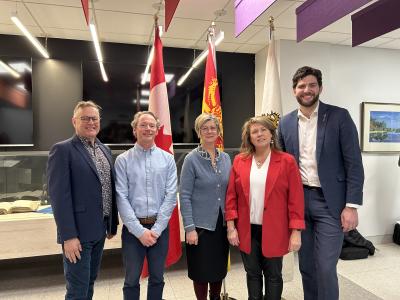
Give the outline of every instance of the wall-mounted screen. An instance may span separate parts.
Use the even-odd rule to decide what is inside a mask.
[[[33,146],[33,123],[32,100],[32,64],[30,58],[22,58],[0,57],[0,147],[13,146]]]

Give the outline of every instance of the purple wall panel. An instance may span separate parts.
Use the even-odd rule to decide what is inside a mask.
[[[381,0],[374,3],[353,15],[352,16],[352,45],[353,47],[361,44],[379,36],[394,30],[400,28],[400,0]]]
[[[372,0],[308,0],[296,9],[297,21],[297,42],[301,41],[341,18],[371,1]]]
[[[251,23],[267,9],[277,0],[235,0],[235,37],[238,37]]]

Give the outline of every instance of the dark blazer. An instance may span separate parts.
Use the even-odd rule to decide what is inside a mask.
[[[66,240],[77,237],[82,242],[92,241],[101,239],[105,234],[104,226],[101,182],[94,163],[88,152],[80,140],[76,135],[71,138],[56,144],[50,150],[47,167],[48,189],[54,216],[57,226],[57,242],[62,243]],[[112,195],[112,204],[111,215],[107,227],[107,234],[116,234],[118,221],[118,216],[115,197],[115,174],[110,149],[98,140],[96,141],[107,158],[111,167]]]
[[[279,257],[288,253],[289,239],[291,233],[291,229],[305,229],[304,214],[304,196],[299,171],[296,162],[292,156],[284,152],[272,151],[267,175],[264,199],[264,205],[262,229],[262,252],[264,257]],[[250,197],[250,175],[252,160],[252,156],[246,157],[240,154],[235,157],[231,171],[226,197],[226,201],[225,214],[226,220],[234,220],[237,228],[240,242],[239,245],[240,250],[248,254],[251,250]]]
[[[319,102],[317,131],[316,154],[319,178],[325,199],[326,200],[330,211],[334,217],[340,218],[341,213],[347,203],[349,203],[361,205],[363,200],[363,190],[364,174],[357,130],[355,125],[349,113],[346,109],[326,104]],[[299,161],[298,113],[297,109],[282,118],[279,125],[279,139],[283,150],[291,154]]]

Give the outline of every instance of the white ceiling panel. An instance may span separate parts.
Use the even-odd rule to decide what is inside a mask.
[[[265,45],[256,45],[246,44],[242,44],[236,51],[236,52],[243,53],[256,53],[265,47]]]
[[[217,47],[217,51],[230,52],[236,52],[237,48],[238,48],[242,45],[238,43],[235,43],[223,42]]]
[[[147,45],[147,44],[149,37],[146,35],[126,34],[122,33],[104,32],[101,35],[101,40],[103,41],[120,43],[135,44],[143,45]]]
[[[186,18],[198,20],[206,20],[211,21],[215,19],[214,12],[223,8],[228,0],[221,0],[217,1],[213,0],[181,0],[177,8],[175,13],[174,18],[178,17],[179,18]],[[174,23],[174,19],[173,19],[170,26]]]
[[[106,10],[120,12],[129,12],[133,13],[153,15],[156,13],[156,9],[152,5],[160,2],[156,0],[99,0],[94,2],[94,6],[96,10]]]
[[[296,40],[297,34],[296,29],[292,28],[278,28],[280,27],[276,28],[275,37],[275,39]]]
[[[275,26],[277,27],[292,28],[296,28],[296,16],[295,12],[296,8],[302,4],[301,2],[295,2],[289,7],[281,14],[279,16],[275,21]]]
[[[389,38],[394,38],[399,39],[400,37],[400,29],[399,29],[392,31],[384,35],[382,35],[382,37]]]
[[[352,25],[350,16],[347,16],[343,18],[326,27],[322,30],[329,32],[337,32],[351,34],[352,32]]]
[[[188,48],[187,45],[191,45],[194,46],[189,48],[194,48],[195,45],[197,41],[196,40],[186,39],[188,40],[171,38],[166,37],[162,37],[162,41],[164,46],[167,47],[187,48]]]
[[[265,26],[257,26],[258,30],[251,38],[247,40],[247,43],[256,44],[263,44],[268,43],[269,35],[269,27]]]
[[[37,3],[53,5],[58,6],[65,6],[78,7],[82,7],[82,5],[80,0],[23,0],[23,2],[28,3]],[[118,1],[120,0],[116,0]],[[20,2],[19,0],[18,2]]]
[[[376,47],[380,45],[388,42],[393,41],[393,39],[387,38],[385,38],[379,37],[364,43],[359,46],[368,47]]]
[[[149,15],[142,15],[138,14],[126,13],[107,11],[96,11],[97,22],[98,29],[101,35],[106,32],[111,33],[131,34],[142,35],[149,35],[153,28],[154,24],[154,18]]]
[[[352,45],[352,39],[350,36],[349,38],[338,43],[339,45],[343,45],[350,46]]]
[[[29,26],[36,25],[33,19],[29,13],[24,6],[20,3],[18,3],[10,1],[0,1],[0,23],[3,24],[14,24],[11,19],[11,16],[16,13],[21,21],[25,26]]]
[[[187,19],[182,19],[178,18],[173,20],[173,25],[170,26],[167,33],[164,36],[168,37],[187,39],[200,39],[207,30],[210,24],[210,21],[195,20]]]
[[[236,38],[234,34],[234,24],[232,23],[216,23],[217,27],[223,31],[224,31],[224,40],[227,42],[240,43],[244,43],[246,42],[258,32],[263,27],[252,25],[250,25],[240,36]]]
[[[380,45],[378,46],[381,48],[393,49],[397,49],[400,50],[400,39],[396,39],[382,44]]]
[[[19,29],[13,24],[0,24],[0,34],[20,35],[23,35]],[[26,26],[26,28],[30,31],[32,35],[39,37],[42,36],[40,29],[38,27],[30,26]]]
[[[225,10],[226,14],[223,16],[216,17],[216,21],[229,22],[234,23],[235,18],[234,13],[234,0],[229,0],[231,1],[227,1],[226,2],[224,7],[220,7],[223,8]],[[218,1],[222,4],[225,2],[225,1]]]
[[[48,35],[48,37],[57,38],[75,39],[80,40],[91,40],[91,38],[89,30],[78,30],[72,29],[66,30],[62,28],[44,28]]]
[[[351,35],[344,33],[328,32],[322,31],[320,31],[316,33],[305,39],[305,41],[314,42],[318,42],[322,40],[332,44],[337,44],[343,41],[348,39]]]
[[[70,29],[78,29],[83,30],[87,27],[84,15],[82,9],[78,7],[67,7],[50,5],[42,4],[38,4],[28,3],[27,6],[32,13],[34,15],[40,26],[44,27],[48,27]]]

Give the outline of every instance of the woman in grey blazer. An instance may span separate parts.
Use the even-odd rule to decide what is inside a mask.
[[[211,114],[204,113],[196,118],[195,129],[201,141],[200,145],[186,156],[182,168],[180,182],[180,208],[186,234],[186,252],[189,278],[193,280],[195,294],[198,300],[207,300],[208,285],[210,288],[209,293],[210,299],[220,299],[222,280],[226,277],[229,245],[227,238],[224,216],[225,208],[225,196],[230,173],[231,163],[229,155],[217,149],[214,144],[220,136],[221,132],[220,124],[217,118]]]

